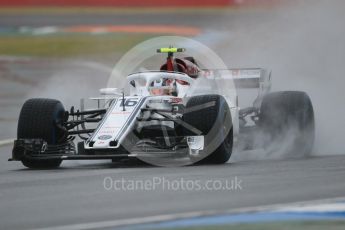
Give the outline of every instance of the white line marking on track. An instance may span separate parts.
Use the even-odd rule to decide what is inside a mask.
[[[0,140],[0,147],[3,146],[13,144],[13,143],[15,139],[6,139],[4,140]]]
[[[193,213],[184,213],[180,214],[162,215],[153,216],[138,218],[133,218],[118,220],[106,221],[89,223],[79,224],[61,226],[44,228],[38,229],[37,230],[71,230],[82,230],[95,229],[111,227],[117,227],[131,225],[144,224],[167,221],[183,218],[188,218],[199,217],[201,214],[201,212],[197,212]]]
[[[344,212],[345,210],[345,203],[333,203],[329,204],[320,204],[312,205],[314,204],[303,206],[297,206],[287,207],[281,208],[276,211],[280,212],[293,212],[297,213],[312,212],[316,213],[333,212]]]
[[[213,215],[230,214],[236,214],[245,213],[249,212],[278,211],[282,210],[282,206],[290,207],[294,207],[306,205],[321,205],[327,203],[333,203],[343,201],[345,200],[345,197],[340,197],[336,198],[324,199],[307,201],[288,203],[284,203],[264,206],[260,206],[243,208],[222,211],[216,210],[194,212],[190,212],[174,214],[160,215],[145,217],[124,219],[120,220],[115,220],[96,222],[77,224],[68,225],[52,227],[43,228],[37,229],[39,230],[86,230],[91,229],[110,228],[110,227],[114,228],[124,226],[136,225],[141,224],[146,224],[158,222],[171,221],[181,219],[200,217]]]

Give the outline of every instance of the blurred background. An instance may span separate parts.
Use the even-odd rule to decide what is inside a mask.
[[[344,69],[345,63],[345,1],[340,0],[157,0],[0,0],[0,140],[15,138],[19,110],[26,99],[34,97],[47,97],[61,100],[67,109],[72,105],[79,105],[79,99],[98,95],[98,89],[106,86],[112,70],[120,58],[132,47],[150,38],[167,35],[185,36],[201,42],[215,51],[223,60],[229,68],[260,67],[271,69],[273,76],[273,90],[305,90],[310,96],[314,106],[316,121],[316,137],[313,158],[296,160],[268,161],[273,156],[241,153],[235,153],[230,163],[223,166],[187,167],[177,169],[163,168],[124,168],[114,169],[113,165],[93,165],[89,162],[73,170],[58,170],[39,172],[22,170],[21,164],[10,164],[6,162],[11,152],[11,146],[1,147],[0,196],[1,203],[0,218],[6,229],[34,228],[114,219],[213,209],[220,210],[239,208],[344,196],[344,161],[345,113]],[[164,175],[170,178],[190,177],[191,179],[228,178],[238,174],[247,187],[239,193],[222,192],[218,193],[202,192],[196,196],[195,192],[135,191],[129,197],[128,192],[106,193],[101,185],[103,176],[108,175],[134,178],[151,178],[156,175]],[[305,229],[344,229],[341,221],[336,223],[320,222],[295,226]],[[151,68],[159,68],[160,63],[151,63]],[[278,225],[261,227],[276,229]],[[284,224],[289,230],[294,226]]]

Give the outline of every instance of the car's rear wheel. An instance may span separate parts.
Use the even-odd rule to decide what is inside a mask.
[[[312,150],[315,132],[315,128],[314,113],[312,103],[309,97],[305,92],[293,91],[284,91],[282,92],[274,92],[266,95],[263,99],[260,111],[259,123],[265,136],[267,146],[273,151],[282,153],[292,157],[299,156],[307,156]]]
[[[30,99],[25,102],[21,110],[18,123],[17,136],[18,139],[42,139],[46,141],[48,145],[53,144],[51,145],[63,143],[66,141],[64,131],[59,128],[57,124],[62,124],[64,117],[65,111],[62,103],[56,100],[50,99],[44,99],[39,98],[35,99]],[[24,166],[34,169],[53,168],[59,167],[62,161],[63,160],[57,159],[34,159],[30,157],[24,156],[21,160]]]
[[[227,162],[231,156],[233,143],[232,121],[229,107],[224,97],[217,95],[203,95],[191,97],[186,104],[186,113],[183,119],[187,124],[202,132],[200,134],[205,136],[204,141],[204,150],[200,152],[200,156],[193,158],[194,163],[218,164],[222,164]],[[197,135],[191,130],[185,128],[185,135],[190,136]]]

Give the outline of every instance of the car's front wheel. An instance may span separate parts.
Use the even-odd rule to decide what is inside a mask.
[[[65,133],[58,126],[58,124],[62,124],[65,112],[63,105],[58,100],[38,98],[36,99],[30,99],[25,102],[21,110],[18,123],[17,134],[17,139],[42,139],[48,143],[46,144],[60,144],[65,142]],[[24,166],[34,169],[53,168],[59,167],[62,161],[63,160],[57,159],[33,159],[32,157],[28,157],[24,155],[21,160]]]

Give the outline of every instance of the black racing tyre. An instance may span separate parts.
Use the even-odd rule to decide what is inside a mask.
[[[221,164],[225,163],[229,160],[232,153],[233,140],[232,123],[231,115],[229,107],[224,97],[217,95],[203,95],[191,97],[186,104],[186,112],[183,118],[184,122],[202,132],[201,135],[205,135],[205,148],[202,152],[199,160],[195,159],[194,163],[215,164]],[[189,136],[197,135],[189,129],[185,129],[185,136],[191,135]]]
[[[305,92],[293,91],[284,91],[280,92],[274,92],[269,94],[264,97],[261,106],[259,118],[259,124],[265,136],[266,144],[273,145],[275,146],[274,151],[278,151],[291,157],[306,156],[312,151],[315,133],[315,124],[313,107],[309,96]]]
[[[17,139],[32,139],[36,138],[45,140],[49,144],[59,144],[65,142],[66,140],[65,132],[57,127],[57,124],[61,124],[63,122],[65,111],[63,105],[59,101],[51,99],[44,99],[39,98],[35,99],[30,99],[25,102],[21,110],[18,123],[17,134]],[[60,166],[62,160],[58,159],[49,159],[45,160],[39,159],[33,159],[25,156],[22,160],[23,165],[29,168],[36,169],[41,169],[55,168]]]

